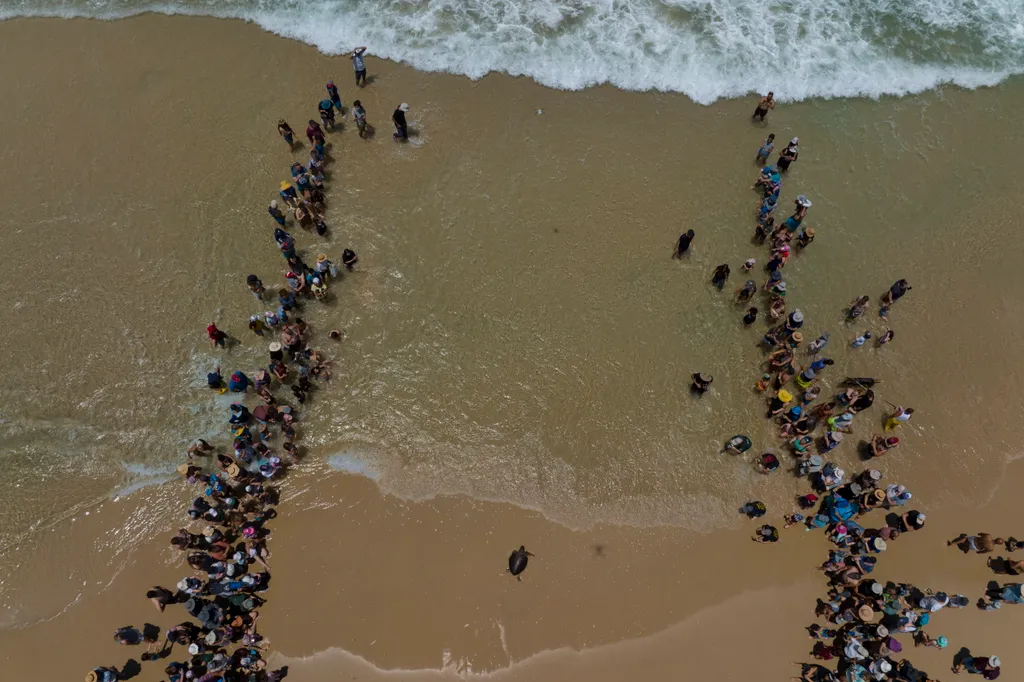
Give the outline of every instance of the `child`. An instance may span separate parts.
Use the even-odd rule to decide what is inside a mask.
[[[759,150],[756,157],[756,161],[759,165],[766,163],[774,148],[775,133],[770,133]]]
[[[763,392],[767,389],[771,382],[771,375],[766,373],[765,373],[759,381],[755,383],[755,389],[760,392]]]
[[[872,338],[870,331],[865,331],[852,342],[852,347],[856,348],[860,347],[864,345],[868,339]]]
[[[743,269],[748,272],[751,271],[756,263],[756,261],[753,257],[744,262]]]
[[[883,345],[891,341],[894,336],[894,331],[890,329],[885,332],[882,337],[877,340],[878,345]]]
[[[743,320],[744,325],[748,326],[752,324],[756,321],[758,312],[758,308],[754,307],[749,308],[744,317]],[[759,388],[759,390],[764,390],[764,388]],[[760,385],[760,382],[757,383]]]

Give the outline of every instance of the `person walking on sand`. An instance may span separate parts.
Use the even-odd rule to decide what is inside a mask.
[[[404,141],[408,139],[408,128],[406,118],[406,114],[409,110],[409,105],[406,103],[401,103],[398,108],[394,111],[392,119],[396,129],[393,139]]]
[[[366,112],[360,100],[355,100],[353,104],[352,114],[358,129],[358,133],[361,139],[365,139],[366,137],[368,124],[366,118]]]
[[[325,86],[329,96],[329,100],[333,106],[337,109],[338,113],[342,113],[343,105],[338,89],[333,80],[329,80]]]
[[[752,120],[758,120],[763,122],[768,112],[775,109],[776,105],[774,98],[774,93],[770,91],[767,95],[761,98],[752,116]]]
[[[290,148],[294,148],[294,133],[288,123],[283,119],[279,119],[277,129],[279,134],[289,146]]]
[[[894,413],[889,418],[886,422],[884,428],[885,431],[889,431],[904,423],[908,422],[914,413],[914,408],[909,408],[905,409],[901,406],[896,406]]]
[[[367,84],[366,73],[366,68],[364,58],[364,54],[367,49],[366,45],[354,49],[351,56],[355,73],[356,83],[357,87],[363,87]]]
[[[685,233],[681,234],[677,243],[676,249],[673,258],[682,258],[683,254],[687,252],[695,235],[694,230],[690,229]]]
[[[771,133],[767,137],[758,151],[756,157],[756,163],[759,165],[766,163],[773,150],[774,146],[775,134]]]

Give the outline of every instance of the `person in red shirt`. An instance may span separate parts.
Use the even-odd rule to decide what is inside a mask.
[[[321,125],[310,118],[306,131],[307,137],[311,145],[323,145],[325,142],[325,136]]]
[[[215,323],[211,322],[207,329],[208,336],[213,347],[218,347],[225,348],[227,335],[216,327]]]

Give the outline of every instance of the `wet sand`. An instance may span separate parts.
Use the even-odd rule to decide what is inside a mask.
[[[746,126],[747,101],[698,108],[679,96],[596,90],[564,94],[498,75],[474,82],[371,60],[372,86],[359,93],[379,134],[366,144],[347,131],[334,144],[329,253],[351,244],[361,253],[360,271],[336,288],[332,307],[308,314],[315,327],[346,327],[335,387],[312,405],[303,430],[320,448],[286,485],[290,498],[274,528],[274,583],[264,625],[278,652],[302,669],[369,673],[337,647],[385,669],[512,667],[508,676],[625,675],[715,670],[710,651],[727,656],[726,680],[749,672],[748,652],[777,677],[803,656],[824,541],[796,530],[777,548],[754,547],[734,509],[755,496],[782,514],[801,485],[784,476],[760,477],[747,462],[716,454],[722,440],[740,431],[772,444],[756,393],[758,332],[737,329],[739,315],[706,281],[716,263],[765,256],[751,244],[753,153],[766,131],[797,131],[805,145],[782,197],[812,195],[818,240],[784,271],[811,326],[831,329],[837,380],[846,374],[882,376],[881,397],[919,409],[901,448],[882,462],[890,478],[907,484],[931,520],[927,532],[900,540],[881,569],[978,596],[989,573],[944,546],[944,536],[979,529],[1014,534],[1010,502],[989,497],[1020,446],[1012,425],[1023,407],[1015,340],[1020,330],[1019,156],[1024,146],[1014,115],[1024,101],[1021,81],[975,92],[948,90],[903,100],[814,102],[779,107],[767,129]],[[169,478],[188,439],[216,431],[219,414],[201,387],[212,361],[201,332],[211,316],[244,342],[221,360],[245,368],[261,359],[263,344],[244,334],[244,315],[260,310],[241,283],[251,270],[274,282],[280,269],[264,209],[291,158],[272,132],[278,115],[301,123],[329,75],[344,84],[351,65],[237,22],[149,16],[117,22],[27,20],[0,23],[0,54],[20,66],[0,74],[13,118],[0,172],[5,187],[22,187],[0,216],[5,288],[13,292],[11,346],[26,350],[0,378],[4,413],[3,622],[31,626],[4,633],[0,653],[11,671],[26,672],[41,641],[69,642],[67,655],[35,664],[54,679],[125,657],[108,633],[154,612],[139,595],[151,584],[180,578],[160,535],[179,525],[187,492],[172,482],[111,502],[112,491]],[[858,293],[878,294],[900,275],[915,285],[890,318],[898,339],[884,349],[848,350],[841,308]],[[1012,610],[941,614],[953,643],[997,648],[1010,668],[1010,633],[1022,624]],[[393,146],[386,119],[400,100],[412,103],[413,144]],[[444,493],[471,495],[406,502],[326,466],[332,455],[371,472],[387,492],[417,500]],[[522,542],[538,555],[522,584],[502,574],[505,555]],[[695,402],[683,389],[688,372],[711,368],[716,378],[713,394]],[[692,258],[680,264],[668,258],[675,237],[689,225],[699,232]],[[741,630],[745,621],[764,625],[763,641]],[[836,459],[853,469],[857,454],[848,447]],[[882,420],[879,404],[863,419]]]

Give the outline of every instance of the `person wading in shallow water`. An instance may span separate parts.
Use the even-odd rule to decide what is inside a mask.
[[[403,102],[393,113],[392,119],[396,129],[394,136],[396,140],[404,141],[408,139],[408,128],[406,118],[406,114],[409,110],[409,105]]]
[[[752,120],[758,120],[763,122],[768,112],[775,109],[776,105],[773,92],[769,92],[768,94],[761,98],[752,116]]]

